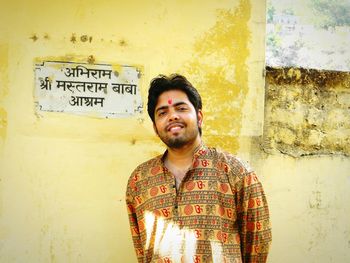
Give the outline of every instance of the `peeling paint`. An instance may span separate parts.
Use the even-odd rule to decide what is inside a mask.
[[[205,123],[204,128],[204,137],[206,142],[210,145],[214,145],[232,152],[236,152],[239,148],[238,137],[240,134],[243,102],[248,90],[248,77],[247,60],[249,55],[248,44],[250,37],[250,31],[248,27],[251,10],[251,3],[247,0],[241,0],[236,8],[230,9],[222,9],[217,11],[217,21],[213,27],[195,42],[193,58],[185,67],[189,74],[196,84],[203,98]]]

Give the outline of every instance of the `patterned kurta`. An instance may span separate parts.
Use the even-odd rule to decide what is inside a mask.
[[[128,182],[126,197],[131,231],[138,262],[192,262],[196,263],[213,262],[266,262],[271,237],[271,233],[267,203],[262,186],[254,172],[245,164],[237,158],[229,154],[203,145],[195,152],[192,165],[177,189],[175,185],[175,178],[164,165],[165,154],[152,159],[142,164],[135,169]]]

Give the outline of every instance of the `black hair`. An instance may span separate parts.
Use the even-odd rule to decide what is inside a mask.
[[[155,108],[159,97],[163,92],[171,90],[179,90],[185,92],[189,100],[194,107],[197,114],[202,108],[202,101],[200,95],[196,89],[184,76],[177,74],[173,74],[169,76],[160,75],[155,78],[151,81],[149,90],[148,95],[148,99],[147,110],[150,117],[153,123],[155,122]],[[201,133],[201,128],[199,127],[200,135]]]

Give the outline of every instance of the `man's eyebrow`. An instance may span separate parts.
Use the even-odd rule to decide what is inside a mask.
[[[156,109],[156,113],[157,112],[161,110],[163,110],[169,108],[169,106],[165,105],[166,106],[162,106]]]
[[[182,105],[187,105],[189,104],[183,101],[179,101],[179,102],[174,103],[172,106],[176,107]],[[158,111],[167,109],[170,107],[167,105],[163,105],[165,106],[161,106],[154,111],[157,112],[158,112]]]
[[[187,103],[183,101],[179,101],[179,102],[173,104],[173,106],[176,106],[174,107],[181,105],[187,105]]]

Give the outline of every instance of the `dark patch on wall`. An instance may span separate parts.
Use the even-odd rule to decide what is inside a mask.
[[[266,152],[271,153],[280,152],[294,157],[298,157],[307,155],[328,154],[342,154],[350,157],[350,72],[345,72],[295,68],[275,68],[267,67],[266,72],[265,117],[264,130],[264,137],[263,148]]]
[[[71,36],[70,40],[73,44],[74,43],[77,41],[76,35],[73,33]]]
[[[293,67],[285,68],[278,68],[266,67],[266,83],[272,83],[278,85],[312,85],[319,88],[325,88],[330,89],[338,87],[342,87],[348,89],[350,88],[350,81],[349,72],[332,71],[311,69],[297,68],[291,68]]]
[[[89,55],[91,56],[88,56],[87,61],[89,64],[94,64],[96,61],[95,57],[93,55]]]
[[[84,42],[88,41],[88,36],[86,35],[82,35],[80,38],[81,41]]]
[[[119,41],[119,45],[123,47],[127,46],[127,43],[125,39],[120,39]]]
[[[34,34],[29,38],[32,39],[34,42],[38,40],[38,36],[35,34]]]

